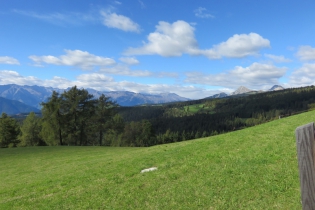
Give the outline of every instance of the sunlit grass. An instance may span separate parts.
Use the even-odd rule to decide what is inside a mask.
[[[184,111],[188,113],[194,113],[194,114],[200,111],[205,112],[213,111],[213,106],[212,108],[210,107],[205,106],[205,104],[192,104],[194,105],[184,106]]]
[[[77,147],[41,147],[0,149],[0,209],[297,209],[301,208],[300,199],[299,182],[294,131],[299,126],[314,121],[315,117],[315,111],[278,120],[246,129],[208,138],[144,148]],[[140,174],[141,169],[157,166],[158,170]]]

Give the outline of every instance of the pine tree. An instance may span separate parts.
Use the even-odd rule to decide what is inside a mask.
[[[11,146],[15,147],[19,143],[18,136],[20,132],[20,129],[18,124],[16,120],[9,117],[7,114],[3,113],[2,114],[0,120],[0,147],[6,147]]]
[[[117,116],[116,119],[117,123],[113,121],[113,118],[117,104],[113,102],[107,97],[105,95],[101,95],[99,99],[95,100],[93,95],[89,94],[87,90],[83,89],[79,89],[75,86],[60,95],[54,91],[52,95],[46,103],[42,103],[42,127],[40,135],[48,145],[61,145],[65,144],[72,145],[90,145],[103,144],[104,133],[109,129],[114,129],[115,126],[122,131],[124,127],[123,123],[121,124],[122,119]]]
[[[60,108],[61,104],[61,99],[59,95],[56,91],[53,91],[52,95],[46,103],[42,103],[42,125],[41,136],[44,141],[49,145],[63,145],[62,130],[63,116],[62,116]]]
[[[115,113],[114,108],[118,107],[117,106],[117,104],[111,101],[109,97],[106,97],[103,93],[99,98],[96,103],[96,112],[95,116],[96,120],[96,127],[97,131],[99,134],[99,145],[102,145],[103,135],[104,137],[104,132],[111,127],[112,127],[113,123],[111,123],[112,120]],[[117,118],[117,120],[121,120],[119,119]]]
[[[61,96],[61,112],[63,115],[65,121],[64,125],[65,131],[67,135],[67,140],[66,138],[68,144],[81,145],[87,145],[89,136],[93,131],[92,126],[95,124],[90,123],[95,113],[95,100],[93,99],[93,95],[89,94],[87,90],[83,89],[81,90],[74,86],[69,90],[64,92]]]
[[[37,117],[36,116],[34,112],[31,112],[26,118],[23,122],[22,126],[21,127],[21,134],[20,138],[21,142],[21,146],[34,146],[45,145],[40,136],[41,126],[40,119]]]

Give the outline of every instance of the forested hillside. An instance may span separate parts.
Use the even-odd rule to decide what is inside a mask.
[[[137,107],[119,108],[119,112],[127,122],[132,121],[137,121],[145,119],[150,120],[157,135],[157,141],[161,143],[172,142],[208,136],[240,129],[259,124],[272,120],[309,110],[315,109],[315,86],[310,87],[294,88],[277,91],[259,93],[251,95],[228,98],[216,99],[207,99],[177,103],[173,103],[161,106],[145,106]]]

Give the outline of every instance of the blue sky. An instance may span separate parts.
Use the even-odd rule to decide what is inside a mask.
[[[21,0],[0,1],[0,84],[40,85],[49,87],[66,88],[76,85],[85,88],[92,88],[104,91],[115,91],[120,90],[136,92],[153,93],[172,92],[191,99],[199,99],[221,92],[230,93],[242,85],[255,90],[265,90],[276,84],[286,87],[297,87],[315,84],[315,2],[311,0],[266,0],[262,1],[242,0],[225,1],[219,0],[198,1],[194,0],[162,0],[158,1],[146,0],[72,0],[67,1],[61,0],[50,1],[42,0],[25,1]]]

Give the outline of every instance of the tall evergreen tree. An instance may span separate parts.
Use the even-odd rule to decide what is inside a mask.
[[[111,101],[109,97],[107,97],[103,94],[102,94],[97,101],[96,110],[96,114],[95,116],[96,120],[96,124],[97,130],[99,134],[99,145],[102,145],[103,136],[106,129],[107,129],[114,126],[113,122],[111,122],[115,113],[114,108],[117,107],[117,104]]]
[[[60,107],[61,105],[61,98],[57,92],[53,91],[52,95],[48,100],[48,102],[40,104],[42,105],[42,119],[43,121],[42,126],[41,135],[46,144],[51,145],[63,145],[62,131],[63,117],[61,113]]]
[[[83,89],[79,89],[75,86],[60,95],[54,91],[49,99],[47,103],[42,103],[42,123],[41,136],[48,145],[66,144],[71,145],[93,145],[97,144],[102,145],[102,141],[104,137],[104,133],[109,129],[118,129],[122,132],[124,125],[122,118],[117,115],[114,119],[115,113],[116,103],[111,101],[109,98],[102,94],[98,99],[94,99],[93,95],[89,94],[87,90]]]
[[[23,123],[21,127],[21,134],[20,138],[21,142],[20,144],[23,146],[34,146],[45,145],[40,136],[41,126],[40,118],[39,120],[38,116],[37,118],[34,112],[31,112],[26,118],[23,122]]]
[[[20,132],[20,129],[18,124],[16,120],[9,117],[7,114],[3,113],[2,114],[0,120],[0,147],[5,147],[12,146],[14,147],[19,143],[18,136]]]
[[[61,96],[61,111],[64,116],[65,124],[64,122],[65,131],[67,134],[67,143],[77,145],[86,145],[88,142],[88,137],[93,131],[91,120],[95,113],[95,106],[96,100],[93,99],[93,95],[89,94],[87,90],[83,89],[79,89],[75,86],[69,90],[64,92]]]

